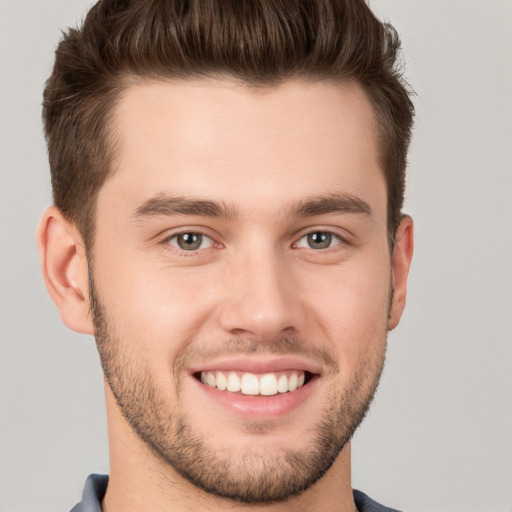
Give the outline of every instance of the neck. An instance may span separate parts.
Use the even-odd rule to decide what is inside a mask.
[[[357,512],[353,499],[351,484],[350,443],[345,446],[327,473],[313,486],[299,495],[281,503],[248,505],[216,497],[198,488],[186,480],[171,467],[161,462],[147,446],[133,431],[120,412],[109,389],[106,391],[107,401],[110,459],[110,474],[108,488],[102,504],[103,512],[138,512],[142,509],[146,512],[190,512],[200,510],[211,512],[229,512],[243,508],[248,512],[284,512],[300,510],[306,512]]]

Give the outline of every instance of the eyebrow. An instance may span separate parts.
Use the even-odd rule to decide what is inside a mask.
[[[233,220],[240,216],[236,207],[230,206],[225,203],[195,198],[179,197],[161,194],[143,202],[136,210],[132,217],[133,221],[159,216],[186,215],[193,215],[229,219]],[[349,194],[340,194],[335,193],[316,196],[304,199],[285,208],[284,218],[301,218],[327,214],[360,214],[371,217],[372,211],[370,205],[359,197]]]
[[[287,215],[291,217],[310,217],[325,214],[360,214],[368,216],[372,216],[372,210],[369,204],[359,197],[349,194],[338,194],[335,193],[326,195],[317,196],[303,200],[291,207]]]
[[[232,218],[236,217],[236,210],[221,202],[183,197],[178,197],[161,194],[147,200],[138,207],[132,217],[133,221],[147,217],[179,215],[194,215],[211,217]]]

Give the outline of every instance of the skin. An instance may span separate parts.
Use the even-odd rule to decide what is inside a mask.
[[[382,368],[388,331],[397,326],[405,304],[407,278],[413,249],[412,220],[404,216],[397,233],[394,249],[390,251],[386,229],[386,185],[377,155],[375,118],[367,99],[358,85],[293,82],[263,90],[253,90],[229,80],[207,80],[195,82],[145,82],[129,87],[116,107],[113,123],[120,139],[115,172],[98,194],[94,254],[90,262],[78,231],[52,206],[44,213],[38,235],[44,279],[65,324],[75,331],[94,334],[94,323],[90,313],[89,271],[91,267],[95,292],[108,321],[111,338],[120,349],[116,360],[136,379],[147,373],[156,391],[160,408],[182,415],[208,447],[232,460],[249,447],[261,460],[274,461],[285,450],[303,454],[315,448],[315,430],[336,397],[354,389],[356,401],[370,402]],[[103,505],[105,512],[145,510],[234,510],[241,505],[199,490],[167,464],[133,431],[112,391],[105,383],[111,465],[110,482]],[[231,413],[206,395],[190,372],[222,359],[239,357],[234,341],[244,357],[261,362],[288,355],[282,339],[293,339],[293,354],[313,364],[319,373],[307,397],[289,412],[268,418],[249,418]],[[350,443],[346,443],[327,473],[305,491],[281,503],[244,505],[252,510],[355,510],[350,483]],[[199,211],[175,214],[159,200],[169,197],[206,200],[224,206],[227,215],[211,216]],[[300,211],[296,206],[310,199],[344,198],[342,211]],[[178,249],[176,233],[199,232],[205,236],[202,248],[190,252]],[[307,233],[333,233],[329,248],[309,247]],[[330,355],[333,365],[326,364],[320,353]],[[155,200],[162,208],[155,214]]]

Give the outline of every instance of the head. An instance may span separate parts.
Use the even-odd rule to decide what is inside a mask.
[[[64,215],[78,227],[87,244],[93,248],[96,197],[103,184],[115,170],[116,134],[111,117],[116,104],[130,85],[149,79],[181,79],[191,81],[206,77],[227,77],[253,88],[269,88],[290,80],[357,83],[367,96],[376,118],[376,133],[380,163],[387,185],[388,234],[392,243],[400,220],[404,194],[406,159],[412,128],[413,106],[401,77],[398,59],[401,42],[393,28],[380,22],[362,0],[322,0],[311,2],[274,2],[263,0],[241,3],[236,0],[176,2],[134,0],[130,1],[99,1],[89,12],[81,28],[69,30],[57,48],[54,70],[45,87],[43,113],[50,163],[54,202]]]
[[[80,29],[70,30],[58,47],[54,71],[45,88],[44,111],[55,205],[42,223],[40,237],[46,281],[68,327],[95,335],[106,379],[108,412],[119,431],[157,464],[210,494],[247,503],[268,503],[289,499],[314,485],[337,461],[372,400],[383,367],[387,332],[398,323],[405,301],[406,280],[412,253],[412,225],[402,214],[406,158],[412,122],[412,105],[395,65],[399,42],[391,27],[380,24],[362,0],[305,2],[149,1],[101,1],[92,8]]]

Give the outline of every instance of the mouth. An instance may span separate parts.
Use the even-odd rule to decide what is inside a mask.
[[[205,385],[223,392],[248,396],[271,396],[288,393],[292,393],[305,386],[316,376],[310,372],[303,370],[294,370],[259,373],[244,372],[232,370],[225,371],[213,370],[203,370],[194,374],[194,377]]]
[[[206,410],[219,405],[229,413],[245,420],[276,419],[303,409],[302,405],[313,396],[318,396],[324,368],[313,361],[292,357],[266,358],[242,357],[206,362],[189,370],[189,374],[195,384],[194,388],[198,393],[197,398]]]

